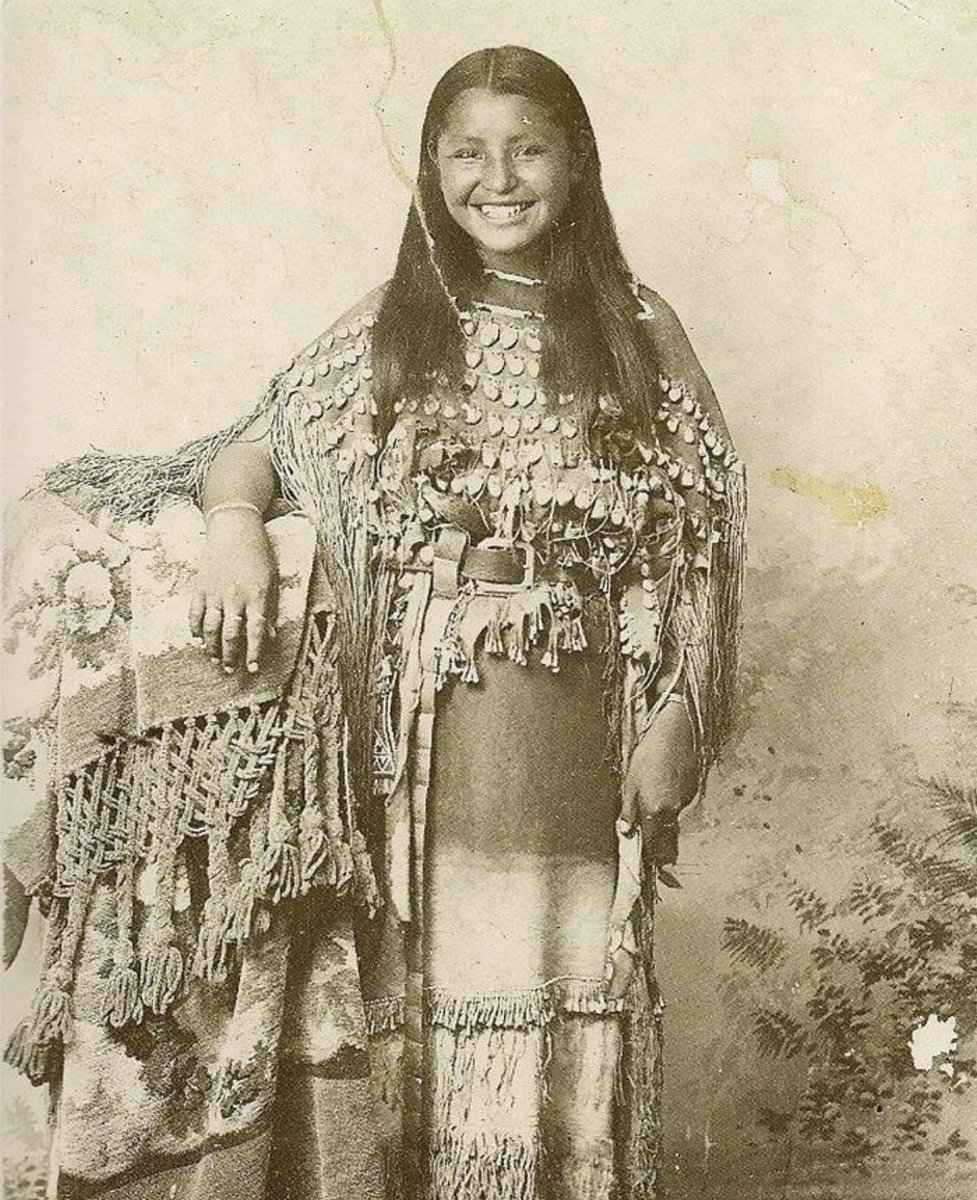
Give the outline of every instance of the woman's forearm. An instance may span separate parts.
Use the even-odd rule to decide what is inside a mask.
[[[264,514],[278,491],[278,479],[272,463],[267,437],[253,441],[234,441],[223,447],[215,456],[208,470],[202,492],[202,508],[206,513],[218,505],[239,501],[252,505]]]

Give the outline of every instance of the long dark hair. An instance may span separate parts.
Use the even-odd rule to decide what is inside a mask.
[[[393,403],[401,396],[427,391],[431,371],[461,372],[464,342],[453,297],[464,307],[482,279],[482,265],[472,240],[455,222],[444,204],[437,165],[428,148],[435,147],[453,101],[465,90],[478,88],[504,95],[520,95],[543,106],[567,137],[579,161],[565,209],[550,233],[543,374],[558,390],[588,396],[611,394],[620,406],[623,422],[635,432],[653,438],[651,407],[658,375],[650,340],[635,319],[636,305],[631,274],[622,253],[601,183],[600,163],[590,118],[574,83],[562,68],[543,55],[520,46],[482,49],[463,58],[445,73],[432,91],[423,125],[417,186],[401,243],[395,273],[380,308],[373,338],[374,391],[379,430],[386,434],[392,422]]]

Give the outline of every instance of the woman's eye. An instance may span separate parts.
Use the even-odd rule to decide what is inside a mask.
[[[517,157],[530,158],[540,157],[546,153],[546,147],[535,144],[530,144],[519,148],[516,152]]]
[[[473,148],[461,148],[452,152],[450,156],[455,159],[472,160],[479,158],[479,152]]]

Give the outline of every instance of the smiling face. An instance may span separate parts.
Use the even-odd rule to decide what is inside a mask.
[[[478,87],[461,92],[452,104],[433,150],[439,171],[441,191],[450,216],[472,239],[485,266],[529,276],[538,273],[545,263],[545,236],[565,209],[574,173],[574,154],[569,138],[539,103],[515,94],[498,94]]]

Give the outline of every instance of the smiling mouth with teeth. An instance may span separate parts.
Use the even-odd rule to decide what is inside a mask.
[[[477,204],[473,206],[482,216],[491,221],[502,222],[512,220],[516,218],[533,206],[534,201],[521,202],[508,204],[490,203]]]

